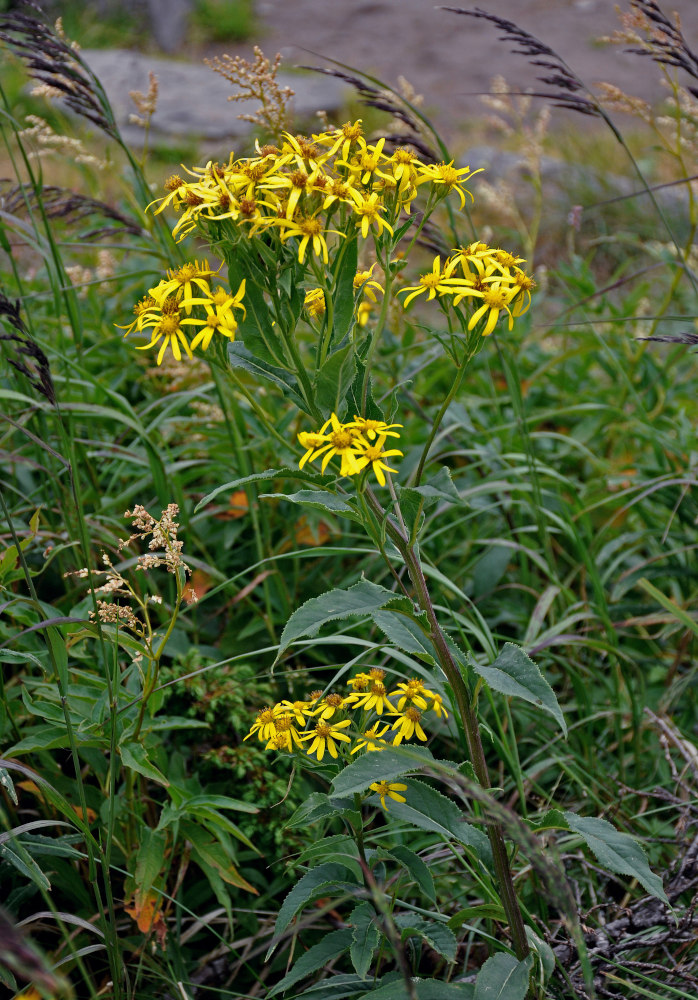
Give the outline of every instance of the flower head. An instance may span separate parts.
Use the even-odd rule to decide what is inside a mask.
[[[336,741],[350,742],[350,737],[340,731],[351,724],[351,720],[347,719],[337,723],[318,722],[313,731],[301,737],[302,741],[312,740],[311,744],[307,750],[309,757],[316,753],[318,761],[322,761],[326,749],[335,760],[338,756]]]
[[[407,789],[407,785],[400,783],[381,781],[370,784],[370,789],[378,794],[380,798],[382,808],[387,811],[385,798],[388,797],[398,802],[405,802],[406,798],[398,793]]]

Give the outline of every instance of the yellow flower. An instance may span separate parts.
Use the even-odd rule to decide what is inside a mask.
[[[421,717],[421,713],[416,707],[408,707],[396,721],[392,724],[391,728],[398,731],[393,741],[394,745],[399,745],[403,739],[409,739],[416,734],[418,739],[425,742],[427,738],[420,723]]]
[[[387,811],[385,799],[388,797],[398,802],[405,802],[406,798],[398,793],[407,789],[406,784],[384,781],[375,782],[370,785],[370,789],[378,794],[380,798],[382,808]]]
[[[371,682],[372,678],[368,673],[360,672],[346,682],[351,687],[356,691],[365,691]]]
[[[489,310],[489,314],[484,328],[481,332],[481,336],[487,336],[492,333],[499,318],[500,312],[505,311],[509,317],[509,330],[513,329],[513,316],[509,305],[516,295],[518,290],[514,291],[507,285],[502,286],[501,281],[491,285],[480,292],[474,290],[468,294],[476,294],[482,298],[482,305],[473,313],[468,323],[468,329],[472,330]],[[460,300],[462,295],[455,300],[456,305]]]
[[[366,467],[370,464],[378,482],[383,487],[386,483],[384,472],[397,472],[397,470],[390,467],[384,460],[389,457],[397,455],[401,456],[404,454],[398,449],[383,450],[386,439],[386,434],[381,434],[375,445],[368,445],[364,447],[356,461],[356,465],[360,470]]]
[[[445,281],[451,277],[451,269],[448,264],[442,271],[441,264],[441,258],[437,255],[434,259],[431,272],[420,276],[419,285],[406,287],[400,290],[399,294],[409,293],[402,304],[405,309],[417,297],[426,292],[428,302],[436,296],[437,292],[441,295],[450,293],[451,288]]]
[[[210,294],[209,283],[205,280],[218,272],[208,267],[207,260],[200,264],[195,261],[186,263],[180,267],[167,270],[167,279],[161,280],[157,286],[149,290],[149,295],[160,305],[169,295],[174,295],[178,300],[189,299],[194,295],[194,285],[205,295]],[[191,310],[191,306],[183,303],[188,314]]]
[[[388,424],[383,421],[369,419],[355,415],[354,420],[354,424],[362,434],[372,441],[380,434],[397,438],[401,436],[392,428],[402,427],[402,424]]]
[[[372,727],[365,732],[355,746],[350,752],[351,755],[366,747],[367,752],[377,752],[383,750],[389,745],[381,738],[390,726],[386,723],[382,730],[379,723],[375,723]]]
[[[136,346],[138,350],[145,350],[155,346],[161,339],[162,341],[157,357],[157,366],[161,364],[166,351],[169,346],[175,359],[180,362],[182,355],[180,347],[183,347],[187,357],[192,358],[190,346],[184,332],[181,328],[183,321],[177,304],[171,297],[163,302],[162,311],[159,315],[153,311],[148,311],[147,318],[142,325],[142,329],[153,328],[152,336],[149,344]]]
[[[300,727],[305,727],[306,717],[312,715],[308,701],[299,700],[291,702],[292,701],[284,699],[275,707],[282,710],[292,716]]]
[[[320,721],[315,727],[314,731],[301,737],[302,741],[313,740],[307,751],[309,757],[316,753],[318,761],[322,761],[326,749],[335,760],[338,756],[336,741],[350,742],[350,737],[339,731],[351,724],[351,720],[346,720],[333,724]]]
[[[129,335],[133,330],[142,331],[149,315],[153,315],[158,319],[162,311],[155,300],[150,296],[145,296],[134,306],[133,311],[136,317],[134,321],[126,327],[116,324],[117,328],[126,330],[125,337]]]
[[[283,230],[281,237],[283,242],[292,237],[299,238],[298,256],[299,262],[303,264],[308,243],[312,242],[312,250],[316,257],[321,258],[326,265],[330,261],[326,239],[326,234],[331,232],[342,237],[345,235],[335,230],[324,230],[322,224],[316,216],[304,215],[296,219],[278,218],[270,220],[271,224],[277,225]]]
[[[417,678],[411,678],[406,682],[401,682],[397,684],[396,690],[390,692],[391,697],[399,697],[397,708],[400,713],[407,703],[423,710],[427,710],[427,699],[423,696],[433,697],[432,693],[427,690],[422,681]]]
[[[378,715],[382,715],[384,708],[394,712],[392,703],[389,701],[384,683],[379,680],[374,680],[370,685],[367,691],[361,692],[355,692],[346,697],[345,705],[351,705],[355,708],[362,708],[367,711],[374,709]]]
[[[472,194],[462,185],[478,171],[471,171],[469,167],[455,168],[452,160],[449,164],[443,163],[426,165],[422,164],[417,167],[419,176],[417,181],[418,185],[429,181],[436,188],[443,188],[445,196],[454,189],[459,197],[461,211],[465,205],[465,192],[472,199]]]
[[[355,122],[348,122],[333,132],[317,135],[313,135],[313,140],[318,143],[330,145],[326,156],[331,157],[341,148],[341,159],[346,161],[348,157],[351,145],[363,137],[362,120],[360,118]]]
[[[340,695],[336,693],[329,693],[323,700],[318,703],[318,707],[315,708],[312,714],[319,717],[320,721],[326,721],[331,718],[334,714],[342,708],[344,703],[344,698]]]
[[[314,453],[329,441],[328,435],[310,432],[298,432],[298,438],[299,442],[306,451],[299,463],[299,468],[302,469],[305,463],[314,456]]]
[[[183,325],[193,325],[203,327],[192,339],[191,346],[195,349],[200,343],[206,351],[215,332],[234,341],[238,325],[233,312],[236,307],[245,312],[242,300],[245,289],[245,279],[243,279],[236,295],[233,296],[220,287],[206,298],[183,300],[182,305],[202,304],[206,312],[206,319],[188,318],[182,321]]]
[[[304,306],[308,314],[312,317],[316,317],[324,314],[326,307],[324,291],[320,288],[307,290],[304,300]]]
[[[356,460],[362,445],[368,444],[361,436],[360,431],[351,424],[342,424],[333,412],[317,435],[304,434],[302,441],[299,433],[299,441],[303,447],[310,448],[309,439],[317,437],[322,439],[321,443],[309,456],[307,452],[300,461],[299,468],[308,460],[312,461],[324,453],[320,471],[324,473],[327,465],[334,455],[339,455],[341,460],[340,475],[345,476],[356,475],[360,470]],[[332,430],[325,434],[331,425]]]
[[[249,732],[243,739],[246,740],[256,733],[260,741],[270,740],[275,735],[277,731],[275,723],[276,715],[275,708],[268,706],[259,712],[254,723]]]
[[[294,724],[294,715],[283,711],[281,714],[276,715],[274,721],[275,731],[265,749],[286,749],[291,750],[294,744],[301,746],[301,738]],[[280,737],[284,738],[281,746],[275,742]],[[279,706],[277,705],[274,710],[278,710]]]
[[[383,295],[384,290],[381,284],[375,280],[371,280],[373,271],[376,265],[374,262],[368,271],[358,271],[353,280],[353,287],[355,291],[359,290],[375,303],[377,300],[374,289]]]
[[[361,218],[361,233],[364,239],[368,237],[369,228],[375,223],[378,228],[378,232],[382,233],[385,228],[393,235],[393,229],[380,214],[383,210],[383,204],[380,202],[378,193],[372,192],[367,198],[363,197],[356,198],[353,207],[353,212]]]
[[[445,708],[442,696],[436,693],[430,695],[432,700],[430,707],[430,709],[436,713],[437,717],[442,718],[440,717],[448,718],[448,713]]]

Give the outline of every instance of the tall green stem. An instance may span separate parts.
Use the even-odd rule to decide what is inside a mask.
[[[418,555],[409,541],[385,513],[372,492],[368,489],[365,495],[375,514],[385,521],[387,531],[405,561],[420,606],[427,616],[430,628],[430,637],[436,649],[441,666],[452,689],[463,725],[472,765],[478,782],[485,792],[491,787],[477,716],[459,668],[453,657],[442,629],[438,622]],[[492,821],[487,828],[502,904],[509,923],[516,954],[519,960],[524,959],[530,952],[522,916],[512,877],[502,825]]]

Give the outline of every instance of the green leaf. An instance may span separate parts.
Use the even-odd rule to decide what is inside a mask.
[[[567,810],[564,814],[571,830],[581,836],[601,864],[612,872],[633,877],[644,887],[649,894],[668,904],[669,902],[664,891],[661,878],[653,873],[650,868],[643,850],[637,841],[629,835],[618,831],[605,819],[590,817],[581,817]]]
[[[452,839],[474,849],[480,859],[490,869],[492,865],[491,852],[487,836],[482,832],[463,820],[461,811],[455,803],[430,786],[415,779],[406,778],[407,790],[401,793],[406,799],[405,803],[387,799],[389,815],[400,821],[410,823],[420,829],[433,832],[448,840]],[[381,751],[367,756],[378,757],[388,751]]]
[[[8,770],[4,768],[0,768],[0,788],[2,788],[6,791],[12,802],[16,805],[18,804],[18,799],[12,779]]]
[[[331,961],[336,959],[350,947],[352,939],[352,932],[348,929],[333,931],[327,934],[322,940],[300,956],[295,962],[291,971],[265,995],[270,998],[287,989],[303,978],[324,967]]]
[[[418,1000],[473,1000],[473,986],[465,983],[446,983],[431,979],[419,980],[413,978],[412,983]],[[363,994],[355,1000],[411,1000],[411,995],[403,981],[399,980]]]
[[[167,844],[167,837],[165,833],[145,827],[141,834],[141,841],[136,858],[135,877],[135,885],[137,898],[143,899],[149,892],[163,870],[165,862],[165,852]]]
[[[45,666],[38,657],[33,654],[26,651],[15,651],[7,649],[0,649],[0,662],[19,663],[31,662],[40,668],[43,674],[45,671]]]
[[[190,841],[192,848],[192,856],[204,871],[213,871],[217,877],[230,885],[258,894],[256,889],[242,876],[232,861],[228,853],[219,840],[212,840],[208,832],[199,828],[195,823],[187,821],[182,828],[183,835]]]
[[[426,634],[424,629],[412,617],[389,610],[379,610],[372,615],[374,622],[395,646],[407,653],[418,656],[432,665],[437,664],[437,655],[433,644]],[[426,613],[423,617],[426,624]]]
[[[26,849],[17,838],[13,836],[11,840],[0,844],[0,859],[10,863],[26,878],[43,891],[50,891],[51,887],[50,881]]]
[[[352,871],[359,883],[363,877],[361,866],[358,860],[358,849],[353,838],[343,834],[339,834],[323,838],[316,842],[312,843],[300,853],[297,859],[298,863],[313,866],[327,859],[340,860]]]
[[[140,743],[125,743],[118,748],[122,759],[123,766],[133,770],[147,778],[167,787],[169,784],[168,779],[150,762],[146,750]]]
[[[390,781],[407,773],[434,764],[434,758],[429,749],[422,746],[409,745],[403,748],[393,747],[379,751],[366,753],[340,771],[332,781],[333,795],[348,796],[365,791],[372,783],[383,780]]]
[[[502,904],[494,904],[478,903],[478,904],[462,909],[448,919],[448,925],[454,932],[460,929],[467,921],[474,920],[492,920],[502,922],[506,922],[507,918]]]
[[[194,510],[195,513],[205,506],[222,493],[229,491],[233,492],[249,484],[276,478],[290,478],[318,485],[322,484],[323,480],[321,476],[301,470],[285,467],[278,469],[273,469],[251,475],[228,482],[218,487],[204,497],[197,505]]]
[[[70,747],[70,740],[65,726],[45,725],[33,726],[30,735],[5,751],[8,757],[41,749],[54,749]],[[85,736],[76,731],[75,738],[79,747],[99,747],[104,741],[96,738]]]
[[[529,977],[532,960],[531,955],[521,961],[511,954],[500,952],[489,958],[480,969],[476,980],[473,1000],[525,1000],[529,985]]]
[[[310,1000],[347,1000],[347,998],[357,998],[359,994],[365,994],[366,982],[354,974],[341,974],[332,976],[315,984],[294,999],[297,1000],[305,999]]]
[[[376,910],[367,902],[363,902],[354,909],[349,921],[353,927],[353,934],[350,953],[352,962],[357,973],[362,978],[366,978],[376,949],[380,941],[380,935],[375,922]]]
[[[411,934],[422,937],[433,949],[450,963],[455,962],[457,943],[454,933],[446,923],[437,922],[424,919],[412,913],[399,914],[395,919],[396,924],[401,930],[401,935],[403,943]]]
[[[354,379],[356,370],[355,349],[353,342],[339,348],[329,355],[316,375],[314,385],[317,405],[321,411],[329,413],[334,411],[341,420],[346,412],[346,398]]]
[[[268,960],[278,944],[278,940],[298,911],[317,894],[323,895],[329,886],[346,882],[347,876],[350,872],[349,867],[341,863],[324,863],[304,874],[301,878],[286,896],[279,910],[274,930],[274,936],[265,960]]]
[[[399,595],[367,580],[363,579],[347,590],[335,589],[315,598],[310,599],[292,614],[282,632],[277,660],[294,640],[304,636],[315,636],[323,625],[357,615],[372,614],[375,610],[399,599]]]
[[[389,850],[382,850],[380,856],[386,856],[392,858],[403,866],[429,900],[436,905],[436,896],[433,878],[427,865],[420,857],[408,848],[402,845],[398,845]]]
[[[417,487],[410,487],[416,493],[428,499],[447,501],[454,503],[463,504],[464,502],[452,480],[451,473],[447,466],[441,466],[436,474],[432,476],[424,483]]]
[[[307,405],[298,388],[298,381],[294,375],[282,368],[273,365],[255,356],[248,348],[250,338],[248,337],[246,343],[237,340],[228,345],[227,352],[228,362],[232,368],[240,368],[252,374],[256,377],[264,379],[273,383],[281,389],[284,395],[293,401],[295,405],[305,412]]]
[[[286,823],[286,827],[292,829],[306,826],[324,819],[343,814],[354,809],[353,799],[343,799],[335,798],[331,799],[326,793],[312,792],[296,810]]]
[[[261,494],[259,499],[271,499],[286,500],[290,502],[312,507],[320,510],[327,511],[346,517],[360,524],[362,519],[355,507],[345,499],[332,492],[315,490],[301,490],[293,494]]]
[[[486,666],[480,664],[470,655],[467,661],[474,671],[485,680],[491,689],[510,697],[518,697],[538,707],[549,714],[557,721],[565,735],[567,734],[566,724],[554,692],[532,659],[517,645],[507,642],[493,664]]]
[[[344,241],[335,259],[338,264],[338,272],[335,277],[334,288],[334,318],[333,343],[339,343],[349,331],[354,321],[355,303],[355,292],[353,284],[357,270],[358,254],[358,233]]]

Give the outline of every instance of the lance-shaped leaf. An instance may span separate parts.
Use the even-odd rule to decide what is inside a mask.
[[[267,998],[271,998],[286,990],[297,982],[316,971],[327,966],[329,962],[335,960],[349,948],[352,942],[352,930],[335,930],[329,933],[318,943],[310,948],[296,960],[290,972],[266,994]]]
[[[529,978],[532,961],[530,956],[520,962],[514,955],[501,952],[490,957],[481,968],[475,983],[474,1000],[525,1000],[529,985]]]
[[[366,615],[399,599],[399,595],[367,580],[363,580],[346,590],[336,589],[309,600],[293,613],[282,632],[278,656],[282,654],[293,641],[304,636],[315,636],[323,625],[357,615]]]
[[[365,791],[372,783],[383,780],[390,781],[405,774],[433,764],[435,759],[427,747],[409,745],[409,747],[384,749],[378,752],[368,752],[341,770],[332,782],[333,790],[332,801],[335,801],[334,796],[348,796]]]
[[[326,891],[329,887],[344,884],[352,877],[350,869],[342,863],[324,863],[304,874],[301,878],[286,896],[279,910],[274,930],[274,935],[266,957],[266,961],[276,948],[280,937],[286,929],[297,912],[316,895],[326,895]]]
[[[424,628],[412,617],[389,610],[379,610],[372,615],[375,623],[393,644],[406,653],[418,656],[432,665],[437,664],[437,655],[433,644],[426,634]],[[426,625],[426,614],[422,613],[421,617]]]
[[[435,886],[432,875],[426,863],[416,854],[404,845],[397,845],[389,850],[380,851],[380,857],[387,857],[396,860],[409,874],[432,903],[436,904]]]
[[[317,373],[314,384],[316,404],[322,412],[334,412],[342,420],[347,410],[346,398],[352,385],[356,372],[355,349],[353,342],[340,347],[329,356]]]
[[[512,643],[506,643],[493,664],[487,666],[478,663],[472,656],[468,656],[468,663],[475,673],[484,679],[492,690],[510,697],[518,697],[538,707],[549,714],[557,721],[566,736],[567,732],[566,723],[554,692],[541,673],[538,667],[524,650]]]
[[[306,411],[307,405],[299,391],[297,379],[289,372],[255,356],[246,344],[241,341],[236,341],[228,345],[228,362],[232,368],[241,368],[257,377],[262,378],[273,383],[302,410]]]
[[[279,469],[272,469],[250,475],[228,482],[217,487],[200,501],[195,508],[196,513],[222,493],[239,490],[246,485],[262,481],[278,478],[289,478],[317,485],[323,484],[322,476],[295,468],[283,467]]]
[[[380,935],[375,922],[376,913],[374,909],[367,901],[358,905],[351,914],[350,922],[353,928],[353,934],[350,952],[352,963],[358,975],[362,978],[366,977],[372,961],[374,953],[380,941]]]
[[[581,817],[572,811],[567,811],[563,814],[571,830],[581,836],[597,858],[600,864],[612,872],[636,878],[649,894],[668,904],[669,902],[664,891],[661,878],[652,872],[644,852],[638,842],[629,835],[616,830],[611,823],[601,818],[589,817]]]
[[[300,490],[293,494],[261,494],[259,499],[282,499],[294,503],[334,513],[360,523],[361,518],[353,503],[329,491],[313,490]]]

